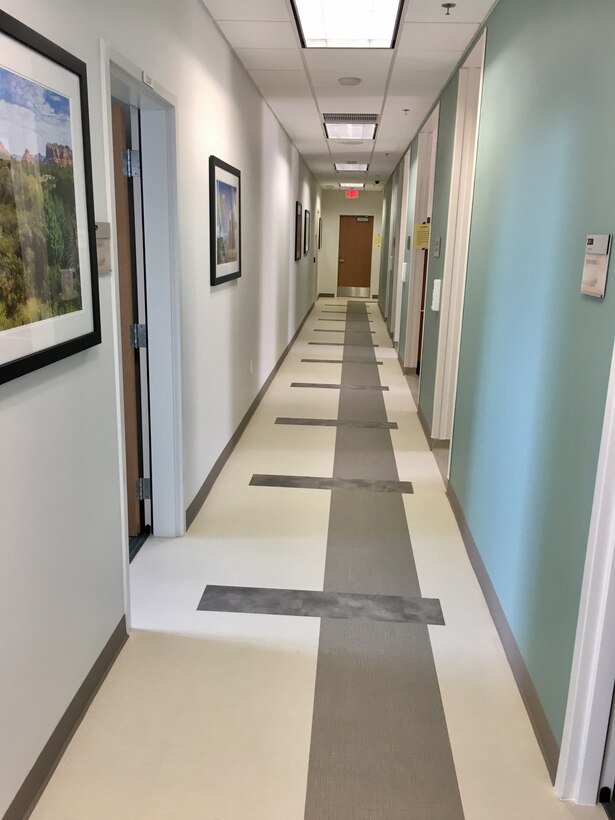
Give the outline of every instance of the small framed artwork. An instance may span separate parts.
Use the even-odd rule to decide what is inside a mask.
[[[306,209],[304,217],[304,244],[303,251],[304,255],[307,255],[310,249],[311,243],[311,216],[310,211]]]
[[[101,343],[95,224],[93,203],[86,64],[2,11],[0,14],[0,383],[4,383]]]
[[[210,281],[213,286],[241,277],[241,174],[239,170],[214,156],[210,156],[209,165],[210,209]]]
[[[296,262],[302,258],[302,229],[303,225],[302,216],[302,207],[301,203],[297,201],[296,203],[295,222],[295,254],[294,258]]]
[[[321,217],[319,220],[318,241],[318,250],[322,249],[323,233],[323,221]]]

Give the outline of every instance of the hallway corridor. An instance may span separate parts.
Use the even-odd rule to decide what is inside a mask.
[[[583,808],[557,800],[516,684],[463,545],[438,465],[425,439],[412,396],[376,302],[320,298],[187,535],[181,539],[149,538],[132,564],[130,582],[132,634],[80,726],[32,816],[37,820],[450,820],[546,820],[605,817],[601,807]]]

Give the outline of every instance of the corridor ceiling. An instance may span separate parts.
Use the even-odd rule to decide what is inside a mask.
[[[366,182],[366,189],[380,190],[391,175],[462,56],[494,4],[494,0],[459,0],[448,17],[441,0],[405,0],[395,49],[302,48],[290,0],[203,0],[205,6],[257,85],[320,184],[325,188],[339,188],[339,182]],[[327,113],[348,114],[378,114],[376,140],[327,140],[322,120]],[[370,163],[367,173],[336,172],[335,163]],[[340,85],[339,78],[361,78],[357,86]],[[348,0],[348,13],[352,16],[353,0]]]

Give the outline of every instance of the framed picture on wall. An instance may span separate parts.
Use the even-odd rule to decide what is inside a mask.
[[[101,336],[88,110],[86,66],[83,62],[0,10],[0,383],[4,383],[101,343]]]
[[[210,284],[214,286],[241,277],[241,174],[239,170],[214,156],[210,156],[209,165],[210,221]]]
[[[318,241],[318,247],[319,251],[322,247],[323,233],[323,221],[321,217],[319,220]]]
[[[302,258],[302,229],[303,225],[302,220],[302,207],[301,203],[297,201],[296,203],[295,220],[295,254],[294,258],[296,262]]]
[[[311,241],[311,216],[310,211],[306,209],[304,216],[304,244],[303,251],[304,255],[307,255],[310,249]]]

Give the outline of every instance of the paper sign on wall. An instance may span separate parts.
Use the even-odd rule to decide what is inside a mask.
[[[417,224],[415,227],[415,250],[426,250],[429,248],[431,224]]]
[[[612,239],[611,235],[589,235],[586,240],[586,245],[581,292],[586,295],[601,298],[605,296],[606,285],[611,249]]]

